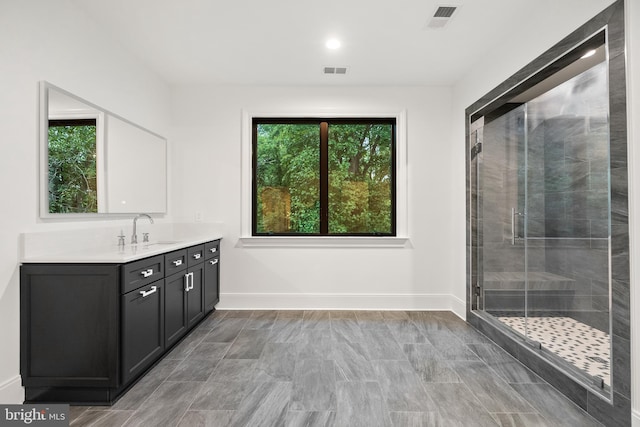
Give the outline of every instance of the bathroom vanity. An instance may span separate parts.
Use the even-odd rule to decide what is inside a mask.
[[[126,248],[46,256],[24,259],[20,270],[21,346],[20,368],[26,403],[43,402],[59,402],[88,405],[110,405],[212,311],[219,300],[220,237],[210,236],[205,239],[192,239],[179,242],[168,241],[135,245]]]

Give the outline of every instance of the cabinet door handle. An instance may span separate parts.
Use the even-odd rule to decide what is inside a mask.
[[[146,269],[148,270],[141,271],[141,275],[145,278],[150,277],[152,274],[153,276],[153,269]]]
[[[193,255],[193,258],[196,259],[196,260],[201,258],[201,254],[199,253],[197,253]]]
[[[156,292],[157,291],[157,287],[156,286],[152,286],[149,291],[140,291],[141,296],[144,298]]]
[[[184,289],[186,293],[194,288],[194,273],[192,272],[190,273],[185,274],[184,279],[185,277],[185,287]]]
[[[176,265],[176,267],[182,265],[182,259],[178,259],[178,260],[173,261],[175,267]]]
[[[218,264],[219,260],[220,259],[217,259],[209,261],[211,265],[215,265]]]
[[[210,248],[210,252],[213,253],[217,252],[217,248],[213,247],[215,248]]]

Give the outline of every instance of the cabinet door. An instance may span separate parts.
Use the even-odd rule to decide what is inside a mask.
[[[122,374],[124,383],[146,369],[152,363],[164,352],[164,280],[160,280],[121,296],[123,342],[122,347],[123,365]]]
[[[191,276],[190,281],[191,284],[187,293],[187,311],[188,319],[187,326],[190,328],[204,316],[204,264],[202,264],[192,267],[188,271]]]
[[[186,289],[189,282],[189,277],[187,272],[183,272],[172,275],[165,280],[165,347],[167,349],[182,337],[187,331],[187,317],[186,313],[187,301],[187,294]]]
[[[205,314],[213,310],[215,305],[219,302],[219,257],[216,256],[215,258],[207,260],[205,263],[204,280],[204,284]]]

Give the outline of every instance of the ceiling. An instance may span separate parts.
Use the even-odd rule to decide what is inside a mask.
[[[95,21],[98,28],[107,32],[170,84],[340,85],[452,85],[467,73],[471,66],[478,63],[485,51],[511,34],[518,34],[519,25],[543,14],[541,6],[554,0],[323,0],[95,0],[72,0],[73,4]],[[430,29],[427,25],[438,6],[458,6],[447,25],[440,29]],[[346,75],[325,75],[322,69],[327,66],[348,67]],[[339,38],[343,45],[333,52],[325,47],[325,41],[331,37]]]

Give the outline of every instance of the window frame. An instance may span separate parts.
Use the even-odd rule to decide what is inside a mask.
[[[273,109],[252,111],[244,108],[241,112],[241,189],[240,194],[241,210],[240,233],[238,241],[239,247],[256,248],[319,248],[323,247],[346,248],[404,248],[409,246],[408,211],[407,127],[406,110],[374,110],[364,109],[355,111],[351,109],[321,108],[323,109],[297,111]],[[270,119],[281,119],[286,118],[290,120],[331,118],[336,119],[395,119],[396,126],[395,139],[395,156],[393,166],[395,170],[395,236],[387,235],[326,235],[304,234],[270,235],[253,235],[253,184],[254,180],[253,149],[253,118]]]
[[[280,118],[268,117],[252,117],[252,236],[333,236],[392,237],[396,236],[396,154],[397,124],[395,118],[346,117],[300,118],[284,117]],[[391,222],[390,233],[331,233],[329,229],[330,219],[330,198],[329,193],[331,172],[329,163],[330,147],[330,128],[334,125],[362,125],[365,124],[379,124],[392,126],[390,154],[390,172],[391,176],[390,195],[391,207],[390,216]],[[319,233],[308,233],[288,232],[280,233],[258,232],[258,163],[258,126],[269,124],[293,124],[318,126],[318,148],[319,160],[318,164],[319,180],[318,197],[320,206]]]

